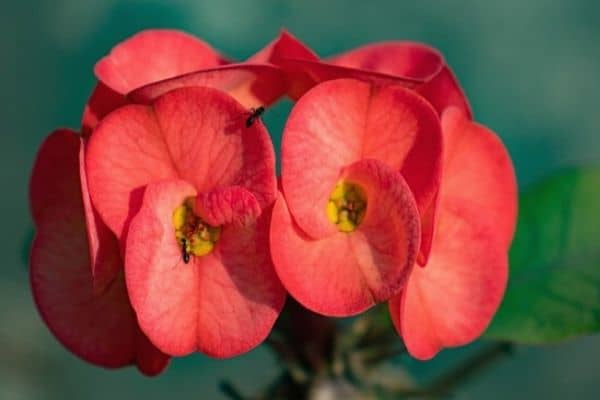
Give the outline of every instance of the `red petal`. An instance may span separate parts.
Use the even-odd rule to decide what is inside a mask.
[[[368,200],[366,214],[363,221],[356,231],[349,233],[338,232],[322,240],[313,240],[306,236],[293,220],[282,196],[276,201],[271,224],[271,252],[279,277],[292,296],[306,307],[321,314],[336,316],[345,316],[357,314],[380,302],[387,300],[401,289],[415,261],[419,246],[419,215],[409,189],[400,174],[379,161],[373,160],[362,160],[347,168],[342,176],[350,182],[357,183],[366,191]]]
[[[188,265],[182,260],[181,249],[176,240],[172,223],[172,213],[187,197],[195,195],[195,188],[182,181],[167,181],[148,185],[141,210],[132,221],[127,239],[126,266],[127,286],[142,329],[159,348],[172,355],[185,355],[197,350],[215,357],[228,357],[240,354],[256,346],[266,337],[281,309],[285,296],[270,263],[266,228],[268,222],[261,218],[258,226],[253,224],[243,227],[225,226],[212,253],[201,257],[193,256]]]
[[[213,226],[219,226],[227,224],[245,225],[254,221],[260,215],[261,211],[260,205],[252,193],[242,187],[236,186],[216,189],[210,192],[202,193],[198,196],[195,205],[195,210],[204,221]]]
[[[191,86],[201,86],[212,87],[227,92],[245,107],[248,108],[271,104],[277,100],[285,93],[287,86],[284,75],[279,68],[268,64],[233,64],[225,66],[194,72],[144,86],[132,92],[128,97],[139,103],[149,103],[161,95],[174,89]]]
[[[237,185],[248,189],[256,198],[262,208],[274,202],[276,192],[275,163],[275,155],[269,135],[262,123],[255,123],[247,128],[246,121],[249,114],[234,99],[220,91],[208,88],[188,88],[174,91],[163,96],[154,103],[156,117],[180,177],[193,184],[199,192],[206,192],[218,187]]]
[[[112,111],[128,103],[124,95],[116,92],[101,82],[99,82],[94,89],[85,107],[81,123],[82,127],[82,135],[87,138],[92,132],[92,131],[102,119]]]
[[[280,36],[248,60],[249,63],[266,62],[282,66],[282,61],[288,59],[312,61],[318,62],[319,58],[311,49],[288,32],[283,29]],[[289,68],[284,68],[288,83],[288,94],[292,99],[297,99],[315,84],[315,81],[300,69]]]
[[[278,64],[280,60],[286,58],[317,61],[319,58],[310,48],[286,30],[282,30],[279,36],[274,40],[246,61],[249,63],[267,63]]]
[[[445,137],[444,177],[441,192],[442,199],[460,199],[468,203],[482,214],[490,217],[494,222],[496,229],[501,236],[507,248],[510,244],[514,234],[517,217],[517,184],[514,169],[509,155],[501,141],[494,133],[485,127],[470,121],[461,110],[453,107],[445,111],[442,118],[442,125]]]
[[[268,133],[260,122],[246,128],[247,111],[228,95],[214,89],[195,87],[175,90],[158,98],[153,106],[131,105],[119,109],[107,116],[97,128],[89,143],[86,165],[90,191],[93,201],[103,219],[116,234],[122,235],[124,226],[137,210],[141,201],[141,189],[149,183],[180,177],[192,183],[199,192],[210,191],[216,187],[239,185],[251,191],[262,207],[272,203],[275,193],[274,154]]]
[[[147,30],[138,33],[115,46],[108,55],[101,59],[95,66],[95,72],[97,79],[118,93],[125,94],[141,86],[154,82],[202,69],[215,67],[226,63],[222,56],[200,39],[182,32],[173,30]]]
[[[286,73],[293,89],[289,96],[296,100],[304,94],[304,93],[317,84],[329,80],[345,78],[357,79],[377,85],[398,85],[409,88],[416,88],[422,81],[408,77],[398,76],[358,69],[324,63],[323,62],[307,60],[281,59],[278,63]]]
[[[364,158],[376,159],[401,172],[412,190],[422,216],[433,212],[440,179],[442,155],[442,139],[440,125],[434,110],[424,99],[410,91],[396,86],[392,87],[377,88],[363,82],[352,80],[334,80],[319,85],[300,98],[292,111],[285,128],[282,146],[282,183],[288,206],[298,225],[311,237],[320,238],[335,232],[335,228],[329,221],[323,211],[342,167]],[[433,218],[424,218],[428,225],[423,226],[422,252],[427,253],[433,228]]]
[[[31,179],[30,190],[30,200],[32,212],[36,225],[42,220],[48,208],[52,213],[58,207],[62,207],[66,199],[76,198],[83,199],[90,250],[91,270],[94,276],[94,283],[98,290],[113,279],[121,265],[110,261],[119,250],[114,236],[105,226],[100,219],[96,220],[95,213],[90,203],[83,167],[83,142],[75,132],[66,129],[53,132],[43,143],[36,159]],[[77,180],[69,179],[77,176]]]
[[[91,203],[85,170],[85,147],[82,139],[80,141],[78,163],[81,194],[83,202],[87,236],[90,255],[91,270],[92,274],[94,287],[97,292],[104,290],[106,285],[110,284],[122,267],[121,263],[112,262],[113,258],[119,254],[119,243],[117,238],[111,230],[104,223]]]
[[[444,65],[443,57],[437,50],[424,44],[413,42],[384,42],[365,45],[327,60],[332,64],[400,77],[411,78],[418,81],[426,81],[437,75]]]
[[[120,238],[123,233],[126,223],[136,213],[141,201],[141,192],[144,186],[150,182],[178,176],[170,157],[166,144],[157,123],[155,113],[151,107],[136,105],[128,105],[110,113],[98,126],[87,145],[86,168],[89,191],[93,202],[102,218],[113,232]]]
[[[445,108],[452,106],[458,106],[471,118],[471,111],[468,102],[454,75],[439,52],[435,49],[424,44],[412,42],[382,42],[361,47],[335,57],[329,60],[332,64],[355,68],[399,77],[412,78],[425,84],[418,87],[417,91],[427,99],[441,115]]]
[[[79,137],[74,131],[66,129],[60,129],[51,133],[44,141],[39,150],[34,164],[29,187],[29,197],[31,212],[36,225],[42,220],[47,208],[51,210],[59,206],[68,198],[81,198],[81,190],[78,175],[78,158],[80,143]],[[77,180],[64,178],[77,176]]]
[[[166,365],[169,359],[163,356],[157,360],[155,347],[139,348],[138,343],[143,339],[129,303],[122,274],[108,283],[99,292],[93,288],[86,229],[84,208],[79,181],[79,153],[80,139],[74,132],[58,131],[51,135],[44,143],[38,154],[32,178],[31,195],[36,201],[45,201],[45,207],[35,212],[37,233],[32,246],[30,278],[34,299],[42,318],[59,341],[68,349],[86,361],[105,367],[115,368],[134,363],[146,374],[145,358],[154,353],[154,373],[159,373]],[[104,253],[99,268],[112,271],[120,269],[121,261],[117,251]],[[50,192],[43,192],[39,182],[53,183],[52,187],[46,187]]]
[[[457,107],[462,110],[469,119],[473,117],[470,106],[466,97],[449,66],[444,66],[440,73],[427,83],[417,88],[417,91],[429,101],[433,105],[437,112],[441,115],[446,108],[453,107]]]
[[[293,72],[298,75],[303,73],[312,80],[311,84],[305,84],[305,91],[318,83],[333,79],[350,78],[362,80],[378,85],[385,85],[396,84],[413,89],[437,74],[441,69],[444,63],[442,56],[435,50],[429,47],[415,43],[399,43],[382,43],[361,47],[333,58],[325,62],[321,62],[317,59],[286,57],[278,62],[288,73]]]
[[[305,92],[318,83],[333,79],[350,78],[362,80],[380,85],[398,84],[405,87],[414,88],[436,76],[442,69],[444,65],[443,57],[437,50],[422,44],[410,42],[387,42],[364,46],[334,57],[325,62],[320,62],[317,57],[308,57],[288,55],[283,56],[277,63],[285,70],[289,77],[294,90],[291,97],[297,99]]]
[[[464,345],[474,340],[481,335],[491,320],[501,301],[507,281],[508,264],[506,248],[501,242],[492,220],[484,219],[477,210],[471,208],[469,203],[449,200],[441,212],[430,258],[426,268],[415,268],[410,277],[406,289],[390,301],[390,311],[396,328],[401,335],[410,354],[421,360],[431,359],[442,348]]]

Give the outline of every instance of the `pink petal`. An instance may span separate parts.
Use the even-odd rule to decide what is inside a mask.
[[[179,176],[193,184],[199,193],[209,191],[216,187],[222,187],[236,185],[246,188],[254,195],[263,208],[274,202],[276,192],[275,163],[275,155],[269,135],[262,123],[255,123],[247,127],[248,112],[232,98],[222,92],[208,88],[188,88],[171,92],[158,99],[154,104],[155,113]]]
[[[108,55],[101,59],[96,65],[94,71],[99,81],[120,94],[126,94],[131,91],[147,84],[202,69],[211,68],[227,63],[222,56],[204,42],[197,38],[183,32],[172,30],[147,30],[138,33],[115,46]]]
[[[169,359],[151,346],[138,347],[143,337],[138,327],[127,296],[123,276],[119,275],[109,282],[99,291],[93,286],[86,229],[85,215],[79,182],[79,157],[80,139],[75,133],[65,130],[53,133],[44,143],[38,154],[31,181],[31,195],[37,232],[32,246],[30,277],[34,300],[43,319],[56,338],[68,349],[86,361],[108,368],[115,368],[135,363],[142,372],[156,374],[163,370]],[[122,268],[118,251],[110,251],[102,255],[100,269],[114,271]],[[148,368],[146,359],[153,359],[153,369]],[[34,205],[41,200],[45,205],[42,209]],[[47,193],[40,182],[48,182]]]
[[[417,91],[427,99],[441,115],[445,108],[452,106],[461,108],[471,118],[471,111],[467,99],[451,70],[440,53],[435,49],[424,44],[413,42],[404,42],[398,41],[377,43],[364,46],[332,58],[328,61],[333,64],[343,66],[405,78],[412,78],[425,84],[417,86]]]
[[[464,345],[474,340],[483,333],[500,304],[506,286],[508,267],[507,252],[497,231],[493,220],[485,218],[466,201],[447,201],[440,214],[439,221],[430,258],[426,268],[414,268],[405,290],[389,302],[392,319],[410,354],[421,360],[431,359],[442,348]]]
[[[224,226],[219,240],[211,253],[200,257],[193,256],[187,265],[182,259],[181,248],[175,237],[172,221],[172,213],[187,197],[194,196],[196,192],[192,186],[183,181],[167,181],[148,185],[141,210],[132,221],[127,241],[126,261],[126,276],[128,289],[141,326],[153,343],[168,354],[183,355],[198,351],[216,357],[230,357],[247,351],[259,344],[268,334],[283,305],[285,294],[270,263],[267,234],[268,220],[261,218],[257,223],[242,227],[231,225]]]
[[[296,222],[310,237],[321,238],[336,232],[323,211],[333,187],[338,180],[341,168],[364,158],[376,159],[401,172],[412,191],[422,216],[434,212],[436,196],[440,180],[442,155],[442,139],[439,121],[434,110],[424,99],[410,91],[399,87],[374,87],[364,82],[343,79],[322,83],[304,95],[296,104],[285,127],[282,146],[282,184],[288,206]],[[424,218],[422,252],[427,253],[433,229],[433,218]]]
[[[393,75],[324,63],[319,61],[290,59],[282,59],[278,63],[288,76],[291,85],[294,89],[289,96],[296,100],[302,95],[311,88],[317,84],[329,80],[345,78],[357,79],[377,85],[398,85],[409,88],[414,88],[423,82],[413,78]]]
[[[349,233],[337,232],[323,239],[314,240],[306,236],[293,219],[282,196],[276,201],[271,224],[271,252],[277,272],[284,285],[293,297],[310,310],[326,315],[337,316],[347,316],[357,314],[380,302],[387,300],[402,288],[416,259],[420,236],[418,211],[410,190],[400,174],[377,160],[362,160],[346,168],[342,175],[346,180],[360,185],[367,194],[367,210],[363,221],[355,232]]]
[[[517,202],[518,198],[516,176],[509,154],[499,138],[489,129],[472,121],[459,109],[454,107],[446,110],[442,117],[442,125],[445,137],[444,177],[441,192],[442,199],[461,199],[477,209],[481,214],[491,218],[495,223],[496,229],[500,234],[506,247],[510,245],[515,231],[517,216]]]
[[[112,111],[128,103],[124,95],[114,91],[100,81],[94,89],[85,107],[81,123],[82,127],[82,134],[86,139],[91,135],[92,131],[102,119]]]
[[[199,192],[209,191],[217,187],[236,185],[246,188],[254,195],[262,207],[271,203],[275,197],[274,154],[268,133],[259,121],[248,128],[245,124],[248,112],[231,97],[215,89],[194,87],[175,90],[158,98],[152,106],[129,105],[115,111],[105,118],[95,131],[89,142],[86,163],[88,182],[93,202],[105,222],[120,238],[130,218],[136,213],[141,201],[141,192],[147,184],[166,179],[183,178],[192,183]]]
[[[204,86],[219,89],[228,93],[244,106],[248,108],[271,104],[277,100],[286,92],[287,86],[284,75],[279,68],[268,64],[232,64],[190,73],[142,86],[127,96],[137,103],[149,103],[161,95],[174,89],[191,86]]]
[[[155,113],[150,106],[128,105],[112,112],[99,124],[88,143],[85,163],[86,167],[88,187],[94,205],[109,228],[119,237],[123,235],[125,226],[139,207],[143,188],[150,182],[177,176],[177,172],[170,158],[168,149],[156,120]]]
[[[227,224],[245,225],[253,222],[260,215],[261,211],[260,205],[252,193],[242,187],[236,186],[216,189],[210,192],[201,193],[197,198],[195,205],[195,211],[204,221],[213,226],[219,226]]]
[[[300,98],[298,94],[302,94],[318,83],[333,79],[350,78],[362,80],[378,85],[385,85],[396,84],[410,88],[417,87],[433,77],[440,71],[444,63],[441,55],[435,50],[427,46],[408,42],[393,42],[368,45],[351,51],[322,62],[318,58],[286,56],[277,62],[291,78],[290,79],[297,88],[293,98]]]
[[[435,49],[422,43],[397,41],[395,42],[387,42],[375,43],[363,46],[333,57],[327,61],[331,64],[401,77],[410,78],[420,81],[427,81],[437,75],[444,65],[443,56]]]

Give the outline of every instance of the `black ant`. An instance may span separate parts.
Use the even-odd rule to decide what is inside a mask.
[[[185,264],[188,264],[190,259],[190,255],[187,251],[187,240],[184,238],[181,239],[182,245],[182,257]]]
[[[260,106],[256,108],[251,108],[250,111],[251,115],[247,118],[245,126],[248,128],[253,124],[255,120],[259,119],[261,115],[265,112],[265,107],[261,106]]]

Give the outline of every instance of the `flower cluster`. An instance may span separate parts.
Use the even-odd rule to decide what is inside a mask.
[[[414,358],[430,359],[442,348],[466,344],[481,335],[500,303],[507,280],[507,255],[516,222],[516,183],[510,158],[496,134],[474,122],[467,100],[439,51],[413,42],[391,42],[368,45],[324,60],[286,31],[246,61],[234,63],[197,38],[172,30],[148,30],[137,34],[118,45],[94,67],[98,82],[85,108],[79,133],[65,128],[51,133],[39,150],[30,182],[30,201],[36,232],[31,254],[31,288],[41,316],[60,343],[83,359],[109,369],[134,364],[146,375],[160,374],[171,358],[198,351],[217,358],[232,357],[254,348],[268,336],[288,295],[313,312],[336,317],[355,315],[386,301],[396,329]],[[259,113],[285,95],[296,101],[283,131],[280,182],[275,174],[275,151]]]

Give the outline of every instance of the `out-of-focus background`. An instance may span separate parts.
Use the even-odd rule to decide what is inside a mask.
[[[420,40],[440,49],[456,72],[471,101],[477,120],[497,131],[506,144],[515,164],[522,187],[563,167],[584,164],[600,164],[600,44],[599,3],[593,0],[414,1],[270,0],[237,1],[33,0],[5,2],[0,6],[0,120],[3,128],[0,136],[1,222],[0,252],[3,261],[0,282],[0,399],[99,399],[142,398],[223,399],[216,387],[220,377],[235,381],[244,391],[253,391],[277,375],[277,368],[267,349],[260,348],[242,357],[220,362],[199,355],[173,360],[167,371],[155,380],[142,377],[133,367],[111,372],[84,364],[61,347],[44,326],[33,305],[28,284],[28,248],[32,233],[27,200],[28,180],[35,152],[44,137],[56,127],[78,127],[81,111],[94,82],[92,68],[96,60],[118,42],[141,29],[155,27],[180,28],[198,36],[232,58],[244,59],[276,36],[280,28],[284,26],[324,57],[372,41],[402,39]],[[515,353],[468,382],[452,397],[456,399],[587,399],[600,398],[598,363],[600,359],[600,336],[594,336],[545,347],[518,347]],[[447,350],[430,363],[411,363],[425,378],[470,350]],[[268,111],[264,119],[277,146],[289,104],[284,103]]]

